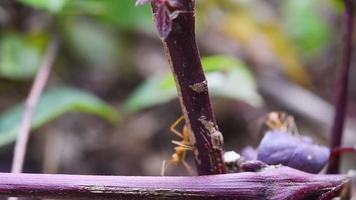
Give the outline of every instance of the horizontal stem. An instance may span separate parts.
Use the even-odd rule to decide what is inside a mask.
[[[128,176],[101,176],[67,175],[31,174],[20,174],[0,173],[0,196],[19,196],[55,198],[72,198],[123,199],[127,200],[134,199],[165,199],[169,198],[180,199],[253,199],[257,200],[261,199],[276,199],[280,200],[293,198],[294,199],[329,199],[329,196],[334,196],[338,195],[348,179],[342,175],[322,175],[310,174],[286,167],[269,167],[261,172],[249,172],[230,174],[203,176],[177,177],[168,176],[162,177],[158,176],[154,177],[150,176],[140,177],[136,176],[132,177]]]
[[[356,144],[355,146],[351,147],[353,146],[347,146],[343,147],[333,148],[331,151],[331,157],[343,155],[345,153],[356,153]]]

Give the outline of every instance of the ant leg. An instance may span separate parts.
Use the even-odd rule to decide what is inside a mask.
[[[183,143],[179,141],[172,140],[171,142],[179,147],[182,147],[186,150],[193,150],[193,147],[189,145]]]
[[[290,116],[287,118],[287,120],[286,124],[288,124],[291,126],[287,128],[289,129],[289,130],[293,135],[300,136],[297,126],[295,122],[295,121],[294,117]]]
[[[176,130],[177,125],[184,119],[184,116],[182,116],[176,120],[170,127],[170,130],[175,134],[181,138],[184,138],[183,134]]]
[[[192,169],[190,165],[186,162],[186,152],[184,152],[182,156],[181,163],[182,161],[183,167],[184,165],[186,172],[187,170],[188,175],[190,175],[192,171]]]
[[[169,163],[167,163],[167,160],[163,160],[162,164],[161,171],[160,175],[163,176],[165,175],[165,172],[167,168]]]
[[[164,176],[165,172],[165,171],[167,168],[168,164],[173,164],[178,165],[180,160],[180,158],[178,154],[177,153],[173,153],[175,154],[172,154],[172,158],[169,160],[163,160],[162,165],[161,171],[161,175]],[[185,150],[184,147],[179,147],[181,148]],[[177,146],[176,148],[178,148]]]
[[[265,126],[266,125],[268,129],[274,129],[279,127],[280,125],[277,124],[273,121],[269,121],[269,120],[265,122]]]

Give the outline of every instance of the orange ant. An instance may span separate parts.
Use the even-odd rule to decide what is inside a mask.
[[[266,118],[264,122],[265,127],[266,125],[267,130],[271,130],[275,129],[287,132],[295,135],[299,135],[297,127],[293,116],[286,114],[288,113],[282,112],[277,112],[279,111],[275,112],[272,112],[268,113]]]
[[[187,172],[191,172],[191,168],[189,165],[186,161],[186,156],[187,150],[193,150],[193,147],[190,142],[189,137],[189,132],[188,128],[184,125],[182,132],[177,131],[176,129],[177,125],[185,118],[182,116],[174,122],[169,129],[176,135],[183,139],[181,141],[177,141],[173,140],[171,142],[177,146],[174,148],[175,152],[172,156],[170,160],[164,160],[162,164],[161,173],[162,176],[164,176],[165,171],[168,165],[169,164],[173,164],[177,166],[180,163],[182,163],[187,171]]]

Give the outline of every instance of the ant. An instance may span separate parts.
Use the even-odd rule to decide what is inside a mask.
[[[268,113],[264,121],[264,125],[263,129],[266,130],[265,133],[268,131],[273,130],[279,130],[283,131],[287,133],[290,133],[294,135],[299,135],[299,133],[293,116],[289,115],[285,112],[281,112],[275,111],[277,112],[272,112]]]
[[[193,150],[193,146],[191,144],[189,139],[190,135],[188,128],[187,128],[185,124],[184,126],[181,133],[176,128],[180,122],[184,119],[184,116],[182,116],[174,122],[171,126],[170,129],[175,135],[179,136],[182,140],[180,141],[172,140],[171,142],[176,145],[178,145],[174,148],[175,152],[174,155],[173,153],[170,160],[163,160],[161,171],[161,176],[164,176],[165,171],[168,165],[169,164],[173,164],[177,166],[180,162],[181,163],[183,164],[188,173],[191,171],[191,167],[189,165],[186,161],[186,156],[187,150]]]
[[[277,111],[276,111],[268,113],[263,120],[263,124],[261,128],[261,133],[264,134],[270,131],[277,130],[294,135],[299,136],[298,130],[293,116],[290,115],[285,112]],[[247,166],[246,164],[243,168],[242,166],[239,166],[246,161],[242,156],[234,151],[226,151],[228,152],[224,152],[223,157],[225,166],[229,173],[230,172],[235,172],[244,171],[244,167],[248,167]]]

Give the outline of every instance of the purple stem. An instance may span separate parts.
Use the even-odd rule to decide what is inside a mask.
[[[340,71],[340,75],[338,78],[336,93],[335,112],[331,135],[331,141],[330,148],[337,148],[341,146],[344,123],[346,115],[347,102],[348,80],[351,63],[352,45],[353,23],[353,12],[354,14],[353,5],[353,0],[344,0],[345,9],[344,18],[344,24],[342,50]],[[340,155],[335,155],[330,161],[327,172],[333,174],[339,172]]]
[[[222,158],[222,148],[223,140],[222,135],[218,130],[214,114],[212,109],[208,91],[207,82],[202,67],[195,36],[195,19],[194,0],[152,0],[151,4],[157,28],[160,36],[165,46],[166,53],[174,76],[185,121],[186,126],[191,134],[190,142],[194,147],[195,158],[198,174],[203,175],[220,174],[225,173],[225,169]]]
[[[343,155],[345,153],[356,153],[356,146],[352,147],[353,146],[348,146],[344,147],[340,147],[334,148],[331,150],[331,152],[330,158],[332,158],[336,156]]]
[[[127,200],[140,199],[207,199],[263,200],[268,199],[280,200],[289,199],[300,200],[304,199],[315,200],[327,200],[339,195],[342,190],[348,185],[348,179],[342,175],[322,175],[310,174],[286,167],[270,167],[260,172],[249,172],[230,174],[204,176],[178,177],[160,176],[156,177],[144,176],[146,177],[130,176],[101,176],[67,175],[31,174],[22,174],[0,173],[0,196],[21,196],[45,198],[60,198],[109,199],[123,199]]]

